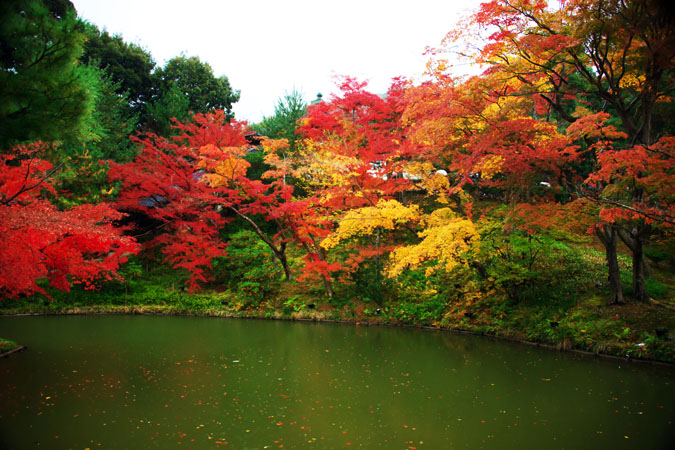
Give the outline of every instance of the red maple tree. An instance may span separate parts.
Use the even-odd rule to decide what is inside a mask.
[[[199,288],[199,284],[210,280],[211,259],[226,255],[226,245],[218,236],[219,231],[226,221],[218,208],[224,199],[218,198],[217,193],[204,179],[205,171],[198,166],[201,155],[218,146],[239,151],[246,143],[242,133],[246,126],[242,123],[228,120],[222,110],[211,114],[196,114],[191,123],[177,123],[175,127],[181,133],[170,140],[153,134],[143,138],[132,138],[139,146],[139,152],[134,161],[124,164],[110,163],[109,179],[122,183],[117,205],[120,210],[137,214],[145,218],[149,225],[144,230],[137,226],[136,232],[146,249],[159,248],[166,261],[175,268],[183,268],[190,273],[188,284],[191,290]]]
[[[116,270],[126,261],[129,254],[138,251],[134,239],[122,235],[122,230],[112,224],[123,216],[106,203],[80,205],[64,210],[59,210],[49,201],[49,197],[58,194],[54,189],[52,176],[59,169],[40,157],[48,146],[38,143],[15,147],[10,153],[0,155],[0,288],[0,297],[14,298],[23,295],[47,292],[37,283],[42,279],[48,279],[50,285],[58,289],[68,291],[73,283],[82,283],[87,288],[94,288],[97,281],[119,278]]]

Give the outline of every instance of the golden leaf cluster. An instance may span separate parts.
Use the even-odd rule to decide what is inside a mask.
[[[428,268],[426,272],[427,276],[440,269],[450,271],[461,261],[461,257],[479,237],[474,224],[469,220],[457,216],[448,208],[440,208],[424,218],[423,222],[427,227],[417,235],[423,240],[415,245],[400,247],[392,253],[387,275],[392,278],[396,277],[406,269],[418,267],[426,261],[435,260],[439,264]]]
[[[328,249],[336,246],[340,241],[348,239],[355,236],[372,234],[377,228],[392,230],[398,225],[418,220],[420,216],[418,205],[405,206],[395,200],[380,200],[376,206],[372,207],[365,207],[349,211],[340,221],[337,230],[326,238],[321,244],[324,248]]]

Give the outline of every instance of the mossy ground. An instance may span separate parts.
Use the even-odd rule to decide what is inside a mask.
[[[0,355],[13,350],[19,347],[19,345],[13,341],[1,338],[0,339]]]

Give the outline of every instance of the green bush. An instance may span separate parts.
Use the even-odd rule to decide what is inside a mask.
[[[670,298],[671,291],[669,287],[658,280],[654,278],[647,278],[645,281],[646,289],[649,296],[656,299],[663,299]]]
[[[373,261],[367,261],[360,264],[358,268],[348,276],[349,282],[341,284],[341,295],[345,298],[355,298],[365,302],[374,302],[380,305],[389,297],[392,283],[392,281],[383,277],[381,273],[378,273],[378,269],[377,264]]]
[[[675,254],[672,250],[672,245],[662,244],[654,244],[645,246],[644,251],[645,256],[652,261],[658,266],[664,262],[672,264],[675,264]]]
[[[645,285],[648,296],[655,299],[665,299],[670,297],[670,287],[654,278],[645,278]],[[633,296],[633,286],[632,273],[627,271],[621,271],[621,278],[623,290],[625,296]]]
[[[446,302],[438,296],[434,296],[430,298],[421,299],[417,302],[405,301],[398,302],[390,306],[387,311],[388,315],[404,323],[411,324],[431,325],[440,322],[446,307]]]
[[[434,273],[427,276],[424,267],[413,270],[407,270],[398,276],[395,283],[391,282],[390,297],[385,311],[387,316],[408,324],[416,324],[429,325],[440,322],[448,306],[449,299],[457,289],[453,286],[453,274]]]
[[[513,230],[506,234],[500,226],[490,225],[481,230],[481,243],[477,258],[482,261],[486,269],[487,278],[492,278],[495,286],[504,291],[513,304],[524,303],[533,305],[552,302],[572,305],[581,293],[593,287],[596,280],[605,278],[603,259],[594,255],[586,255],[576,247],[544,234],[533,236],[519,230]]]
[[[270,249],[255,233],[247,230],[241,230],[232,235],[229,240],[227,250],[228,256],[216,259],[214,263],[214,277],[217,284],[223,284],[236,291],[247,301],[255,305],[275,291],[279,284],[282,274],[279,264],[275,261]]]

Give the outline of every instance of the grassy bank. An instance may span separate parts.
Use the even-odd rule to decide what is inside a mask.
[[[480,303],[474,303],[469,312],[466,305],[457,304],[442,308],[430,301],[414,303],[392,300],[379,302],[351,299],[329,300],[320,295],[311,294],[298,285],[291,284],[260,301],[254,302],[230,290],[218,292],[211,290],[193,294],[161,284],[147,285],[133,295],[120,295],[113,292],[73,292],[69,294],[60,293],[52,300],[37,296],[19,301],[3,301],[0,305],[0,314],[131,314],[200,315],[208,316],[349,322],[364,325],[422,326],[475,333],[541,344],[564,350],[580,350],[600,354],[675,363],[675,344],[671,330],[675,330],[675,312],[669,302],[612,306],[604,305],[602,297],[594,296],[568,304],[552,303],[544,306],[525,302],[514,304],[489,298]]]
[[[228,250],[234,255],[229,259],[215,262],[213,282],[202,291],[191,293],[184,289],[188,274],[138,259],[132,260],[125,269],[126,282],[108,282],[95,292],[76,285],[68,293],[45,287],[50,296],[37,295],[27,298],[0,301],[0,314],[187,314],[226,317],[246,317],[327,321],[428,327],[469,332],[541,344],[565,350],[579,350],[602,354],[675,363],[675,269],[675,259],[669,245],[648,247],[647,251],[653,271],[648,281],[649,303],[631,302],[630,279],[630,257],[620,254],[620,262],[628,304],[608,305],[609,292],[603,252],[588,243],[554,238],[534,240],[515,233],[505,237],[500,231],[492,235],[487,229],[477,258],[483,265],[480,271],[469,265],[459,265],[449,273],[427,273],[424,268],[405,272],[394,280],[381,277],[381,266],[366,262],[348,276],[334,279],[335,295],[328,299],[320,280],[284,282],[272,257],[249,236],[243,236],[239,246],[232,242]],[[296,274],[301,261],[294,256],[295,265]]]

